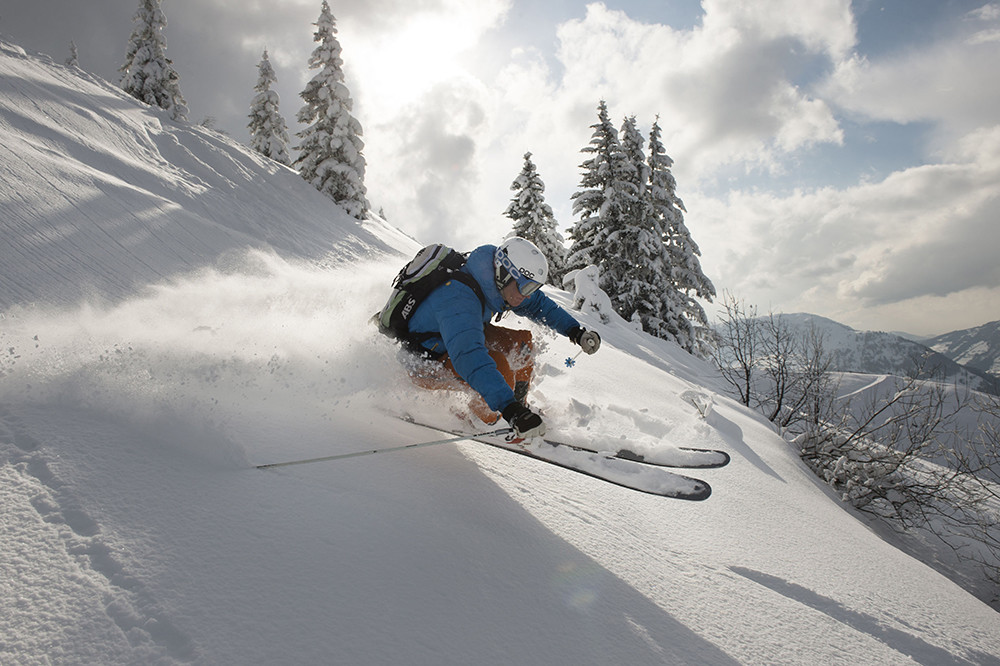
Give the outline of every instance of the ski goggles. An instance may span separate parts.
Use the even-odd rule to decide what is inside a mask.
[[[518,290],[523,296],[528,297],[536,291],[543,285],[540,282],[524,276],[514,265],[509,258],[506,253],[498,249],[496,252],[498,280],[501,284],[501,290],[512,279],[516,282]],[[507,274],[507,279],[503,279],[500,273],[501,269],[505,270]]]

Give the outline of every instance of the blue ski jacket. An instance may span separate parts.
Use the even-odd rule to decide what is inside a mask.
[[[517,308],[511,309],[496,286],[494,278],[494,245],[484,245],[472,251],[461,270],[471,275],[478,283],[485,297],[485,308],[471,287],[458,280],[450,280],[434,290],[418,307],[410,319],[409,328],[411,333],[438,333],[423,343],[424,347],[434,352],[446,351],[459,376],[482,396],[491,409],[501,411],[515,400],[511,387],[507,384],[487,350],[485,342],[485,325],[496,315],[510,309],[516,314],[545,325],[563,335],[580,325],[569,313],[554,302],[540,290],[535,291]]]

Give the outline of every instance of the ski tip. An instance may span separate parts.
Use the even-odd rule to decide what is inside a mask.
[[[719,459],[709,463],[697,465],[692,465],[692,467],[698,467],[707,469],[724,467],[731,462],[731,457],[727,452],[717,449],[710,449],[691,447],[678,447],[679,450],[692,452],[702,454],[709,454]]]
[[[701,481],[688,493],[678,498],[693,501],[703,501],[708,499],[712,493],[712,489],[710,485]]]

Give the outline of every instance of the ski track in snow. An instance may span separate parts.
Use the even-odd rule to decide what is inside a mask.
[[[851,391],[838,396],[838,400],[848,400],[855,396],[866,394],[879,385],[890,378],[886,375],[880,375],[875,377],[867,384]]]

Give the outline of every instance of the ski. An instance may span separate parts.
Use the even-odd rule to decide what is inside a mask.
[[[622,448],[619,444],[611,443],[605,448],[598,444],[590,443],[586,445],[545,438],[546,443],[556,446],[562,446],[584,452],[604,455],[649,465],[674,468],[703,469],[720,468],[728,465],[731,460],[730,455],[724,451],[715,449],[688,447],[677,447],[656,451],[649,455],[637,453],[627,448]],[[406,421],[417,423],[409,417],[401,417]]]
[[[467,438],[474,441],[553,465],[639,492],[670,498],[697,501],[706,500],[712,493],[711,487],[705,481],[673,472],[663,467],[558,443],[550,443],[540,438],[531,443],[514,441],[508,441],[504,438],[474,435]],[[437,431],[458,435],[463,433],[419,422],[409,417],[397,417],[407,422]]]
[[[593,445],[570,444],[546,438],[546,442],[553,445],[563,446],[581,451],[604,455],[654,466],[678,468],[701,469],[719,468],[727,465],[731,459],[728,453],[720,450],[688,447],[680,447],[659,451],[649,455],[640,454],[626,448],[610,448],[605,450]]]

